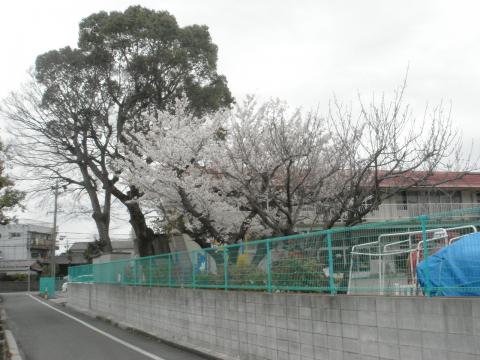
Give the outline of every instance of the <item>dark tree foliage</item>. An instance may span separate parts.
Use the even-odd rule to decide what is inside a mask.
[[[1,142],[0,145],[0,207],[0,224],[3,225],[7,224],[11,220],[6,214],[7,211],[12,209],[18,205],[24,198],[24,193],[20,191],[13,188],[14,184],[12,180],[7,176],[4,173],[5,168],[4,164],[5,158],[5,151]]]
[[[232,104],[233,99],[227,86],[225,77],[216,72],[218,47],[213,44],[207,27],[196,25],[179,27],[174,17],[165,11],[155,11],[137,6],[128,8],[125,12],[102,12],[89,16],[80,23],[80,29],[78,47],[84,52],[95,67],[106,71],[105,76],[110,97],[116,102],[125,119],[146,109],[167,109],[175,99],[185,93],[192,104],[192,110],[198,114]]]
[[[135,232],[138,252],[141,256],[152,255],[156,249],[168,251],[168,244],[153,244],[159,239],[147,225],[143,211],[135,200],[142,195],[136,187],[121,183],[121,169],[115,169],[115,160],[122,158],[123,146],[129,146],[124,135],[148,130],[148,123],[143,122],[142,114],[171,109],[177,98],[183,94],[189,99],[192,112],[198,115],[231,105],[233,101],[225,77],[217,73],[217,46],[213,44],[207,27],[198,25],[179,27],[174,16],[164,11],[156,11],[133,5],[123,12],[100,12],[83,19],[80,24],[78,48],[54,50],[38,56],[35,68],[35,81],[44,88],[41,104],[58,115],[73,119],[74,126],[64,126],[59,123],[51,123],[61,137],[76,131],[83,131],[80,144],[84,143],[82,154],[83,164],[87,169],[85,176],[101,183],[102,191],[115,197],[125,205],[130,215],[130,222]],[[105,221],[109,214],[100,212],[97,221]]]

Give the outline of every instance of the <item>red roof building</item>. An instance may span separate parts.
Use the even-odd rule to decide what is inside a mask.
[[[449,189],[463,190],[472,189],[480,191],[480,173],[474,172],[467,173],[442,171],[433,172],[430,176],[426,176],[426,172],[412,172],[401,177],[395,177],[382,181],[381,186],[386,188],[391,187],[406,187],[411,186],[420,180],[420,184],[415,185],[415,188],[426,188]]]
[[[401,177],[393,177],[382,181],[381,187],[387,190],[390,188],[404,188],[407,190],[401,191],[381,204],[376,210],[366,216],[366,220],[371,221],[377,221],[397,219],[413,217],[423,214],[427,214],[457,210],[478,207],[480,206],[480,173],[474,172],[467,173],[443,171],[437,171],[428,176],[423,172],[414,172],[408,173]]]

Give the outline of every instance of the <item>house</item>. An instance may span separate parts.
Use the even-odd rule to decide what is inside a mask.
[[[87,264],[88,262],[82,251],[72,252],[68,252],[55,256],[55,263],[58,268],[57,276],[64,276],[68,274],[68,267],[73,266]],[[78,243],[81,244],[83,243]]]
[[[68,275],[68,267],[77,265],[81,265],[89,263],[88,259],[84,256],[88,246],[92,242],[77,242],[72,244],[69,248],[66,253],[60,255],[55,257],[55,261],[59,268],[58,273],[64,275]],[[130,240],[127,241],[123,240],[112,240],[112,246],[114,254],[119,254],[123,255],[119,258],[133,257],[134,251],[133,242]],[[109,255],[109,259],[112,257]]]
[[[26,273],[28,268],[35,262],[44,262],[48,260],[50,256],[52,247],[52,227],[48,224],[24,224],[13,223],[0,226],[0,272],[9,274],[18,273]]]
[[[133,256],[134,252],[134,246],[132,240],[111,240],[112,248],[114,253],[123,253],[128,255]],[[79,256],[84,257],[85,252],[87,249],[90,242],[76,242],[71,245],[67,252],[70,256],[77,257]]]
[[[80,256],[84,257],[84,254],[87,249],[89,243],[91,242],[75,242],[68,248],[67,253],[71,255],[72,256]]]

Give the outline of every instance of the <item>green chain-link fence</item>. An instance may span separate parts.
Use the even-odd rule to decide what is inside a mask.
[[[410,295],[430,294],[439,290],[431,282],[433,275],[426,266],[423,286],[419,286],[416,267],[423,262],[428,264],[429,258],[439,250],[461,240],[461,236],[478,231],[480,224],[480,208],[431,215],[398,221],[365,224],[351,227],[337,227],[327,230],[273,238],[187,252],[179,252],[148,257],[114,261],[100,264],[77,266],[69,268],[69,279],[73,282],[90,282],[108,284],[175,287],[258,290],[271,292],[284,291],[294,291],[359,294]],[[459,281],[453,287],[463,287],[470,286]],[[470,250],[480,252],[480,238],[478,247]],[[478,288],[480,292],[480,275]]]
[[[62,286],[65,281],[64,278],[42,277],[39,280],[39,292],[42,297],[43,297],[48,294],[48,298],[54,298],[56,293],[62,290]],[[79,279],[81,282],[81,278],[76,278]]]

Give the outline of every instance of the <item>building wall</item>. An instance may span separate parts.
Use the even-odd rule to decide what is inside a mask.
[[[28,226],[19,224],[9,224],[0,226],[0,248],[2,260],[14,260],[29,259],[29,255],[27,249],[27,242]],[[11,236],[14,234],[19,234],[19,236]]]
[[[31,240],[34,233],[39,234],[45,234],[45,236],[39,236],[43,239],[46,235],[50,240],[51,238],[52,229],[46,226],[26,224],[9,224],[0,226],[0,245],[1,257],[0,261],[4,260],[32,260],[31,253],[28,245]],[[46,252],[45,248],[42,252]]]
[[[115,321],[152,334],[166,340],[197,348],[207,349],[210,353],[223,354],[223,359],[332,360],[379,360],[383,359],[428,360],[466,359],[471,360],[480,359],[480,300],[475,298],[372,297],[368,296],[334,296],[311,294],[270,294],[255,292],[179,289],[87,284],[70,284],[68,295],[68,306],[110,318]]]
[[[440,198],[438,196],[432,195],[432,199],[426,197],[424,188],[420,190],[412,189],[407,191],[407,202],[416,204],[417,203],[451,203],[449,202],[458,203],[464,203],[473,204],[478,203],[477,193],[480,193],[480,189],[476,190],[463,190],[459,191],[459,197],[455,198],[452,194],[455,190],[444,190],[452,196],[451,200],[448,196]],[[382,204],[403,204],[405,199],[401,194],[396,194],[390,198],[386,199]],[[438,192],[442,192],[439,189]],[[434,191],[433,189],[430,191]]]
[[[464,203],[468,203],[475,204],[479,203],[480,199],[480,197],[476,195],[479,194],[480,194],[480,189],[476,190],[466,190],[462,191],[462,202]]]

